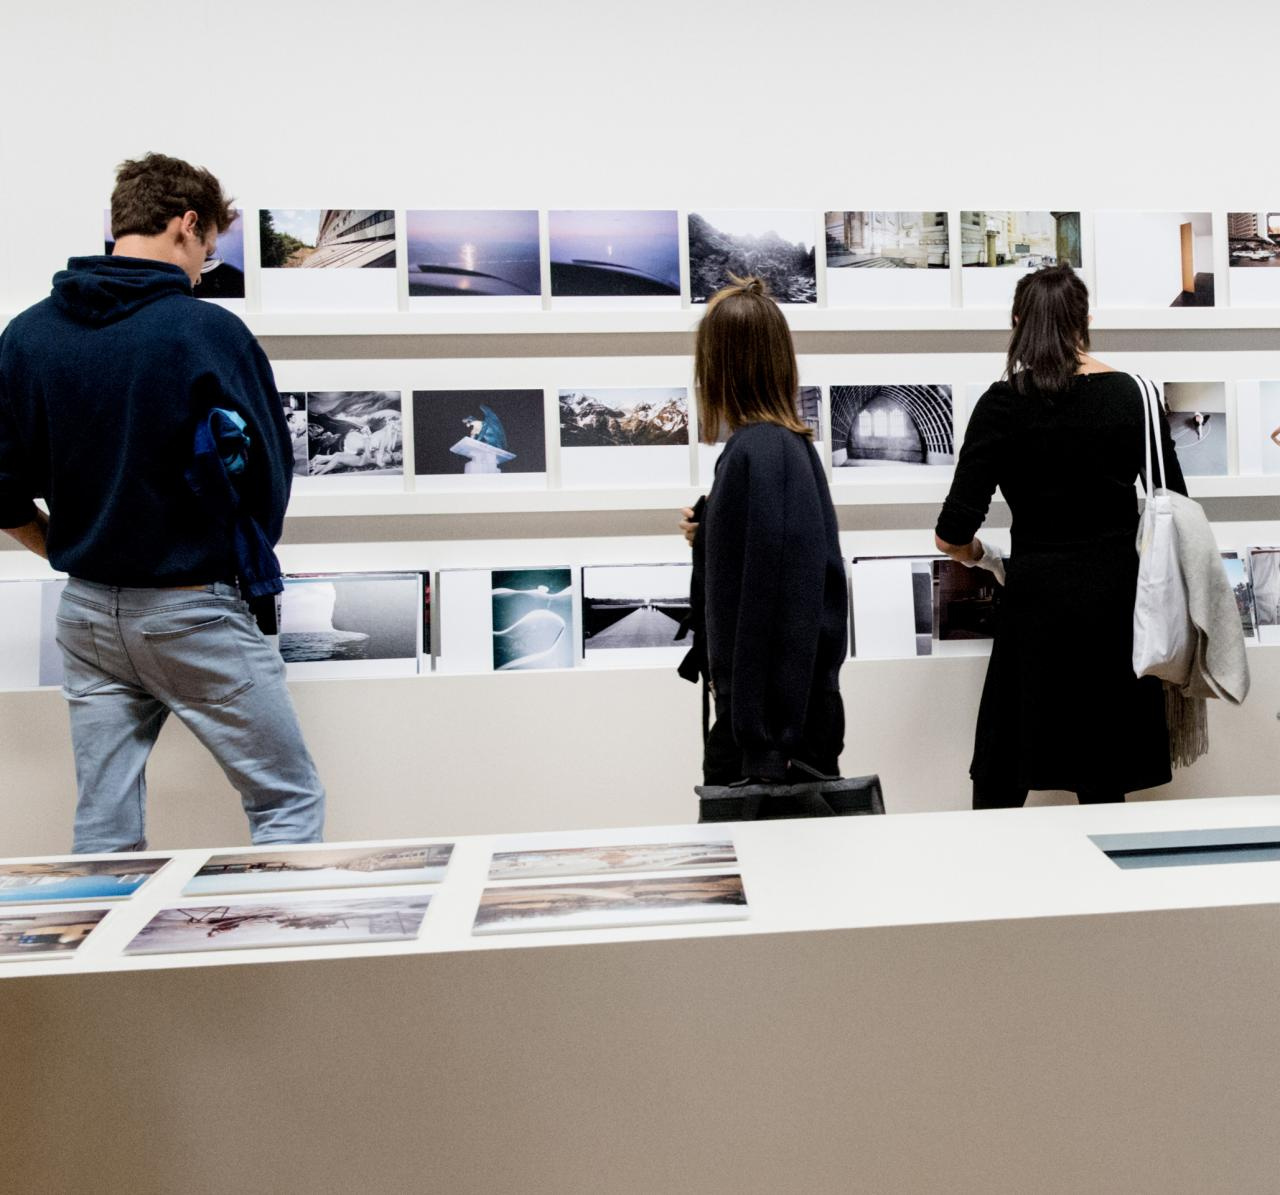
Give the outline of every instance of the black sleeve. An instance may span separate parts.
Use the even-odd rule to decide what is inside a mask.
[[[256,340],[250,339],[244,350],[228,368],[229,372],[222,379],[227,401],[245,419],[250,440],[246,474],[239,487],[247,511],[257,522],[272,545],[276,544],[281,536],[292,483],[293,467],[292,441],[269,361]]]
[[[1169,424],[1168,411],[1164,404],[1163,391],[1159,389],[1161,408],[1161,417],[1158,421],[1161,434],[1161,447],[1163,458],[1165,488],[1182,495],[1187,495],[1187,486],[1172,437]],[[1145,489],[1145,452],[1139,473]],[[1148,439],[1151,443],[1153,467],[1155,462],[1155,448],[1153,438],[1148,434]]]
[[[983,523],[999,481],[1011,428],[1005,389],[992,386],[977,402],[966,428],[950,489],[936,524],[935,533],[945,543],[962,546],[970,543]]]
[[[33,500],[37,488],[30,475],[26,448],[20,439],[16,421],[13,417],[3,385],[0,380],[0,528],[7,529],[21,527],[35,520],[37,512]],[[0,333],[0,352],[3,352],[3,337]]]
[[[756,434],[748,450],[727,454],[718,479],[716,501],[743,511],[740,576],[716,578],[721,583],[738,587],[737,617],[731,629],[733,644],[720,646],[731,658],[730,707],[734,740],[743,753],[744,774],[777,780],[785,776],[790,755],[802,739],[822,622],[826,557],[822,506],[811,469],[800,468],[782,435]],[[717,566],[708,561],[708,580]]]

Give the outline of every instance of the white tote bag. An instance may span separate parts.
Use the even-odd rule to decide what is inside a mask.
[[[1162,404],[1157,385],[1134,374],[1143,398],[1146,429],[1145,501],[1139,528],[1138,542],[1139,566],[1133,625],[1133,669],[1137,676],[1153,675],[1181,687],[1189,682],[1196,640],[1189,613],[1187,591],[1179,555],[1172,505],[1174,496],[1166,489],[1161,430]],[[1159,479],[1158,486],[1153,475],[1151,445],[1154,440]]]

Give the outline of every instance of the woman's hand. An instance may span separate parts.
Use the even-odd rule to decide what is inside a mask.
[[[679,523],[680,530],[690,547],[692,547],[699,526],[698,522],[693,521],[694,512],[692,508],[681,508],[682,518]]]

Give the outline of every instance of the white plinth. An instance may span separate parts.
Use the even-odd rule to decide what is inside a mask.
[[[450,452],[467,458],[467,463],[464,467],[464,474],[498,474],[501,470],[501,465],[515,459],[516,454],[470,437],[464,437],[450,447]]]

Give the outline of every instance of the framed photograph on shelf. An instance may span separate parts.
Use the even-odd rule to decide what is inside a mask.
[[[416,487],[421,490],[541,489],[547,485],[545,397],[542,389],[471,389],[463,390],[414,390],[413,397],[414,452]]]
[[[679,309],[681,290],[678,213],[673,210],[553,210],[548,213],[551,306],[564,309]]]
[[[944,211],[827,211],[825,217],[826,286],[828,306],[868,308],[903,307],[942,308],[951,307],[951,287],[948,213]]]
[[[467,210],[418,209],[406,212],[407,274],[408,305],[410,310],[539,310],[542,296],[539,215],[535,209]]]
[[[962,269],[962,300],[965,307],[1010,307],[1018,280],[1027,273],[1049,266],[1065,264],[1078,271],[1082,266],[1080,212],[975,211],[967,210],[960,213]]]
[[[1101,211],[1096,214],[1094,235],[1096,270],[1094,302],[1100,308],[1164,308],[1209,307],[1215,306],[1215,275],[1212,219],[1210,212]]]
[[[261,305],[264,312],[300,312],[393,311],[397,309],[395,217],[394,209],[276,209],[259,210],[260,282]]]

